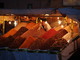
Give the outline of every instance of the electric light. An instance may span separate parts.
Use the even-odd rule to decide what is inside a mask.
[[[42,20],[39,21],[42,22]]]
[[[49,22],[45,21],[45,25],[46,24]]]
[[[9,21],[9,24],[11,24],[11,21]]]
[[[14,26],[18,25],[17,24],[17,21],[14,21]]]
[[[61,28],[65,27],[63,26],[65,25],[61,25]]]
[[[49,14],[45,14],[45,16],[49,16]]]
[[[59,20],[59,17],[56,18]]]
[[[62,21],[58,20],[58,24],[61,24]]]

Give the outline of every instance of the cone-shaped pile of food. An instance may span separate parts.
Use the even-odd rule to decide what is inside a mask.
[[[73,38],[77,36],[79,32],[78,31],[79,27],[77,26],[79,26],[78,22],[75,21],[67,17],[68,18],[60,17],[44,17],[46,18],[41,17],[40,19],[40,17],[35,20],[28,20],[30,21],[29,23],[25,22],[21,22],[15,27],[6,33],[4,35],[0,36],[0,47],[4,47],[15,48],[27,48],[31,50],[42,49],[40,50],[44,50],[48,49],[47,50],[51,49],[60,48],[58,49],[63,48],[69,43],[70,43]],[[37,22],[32,22],[35,21]]]

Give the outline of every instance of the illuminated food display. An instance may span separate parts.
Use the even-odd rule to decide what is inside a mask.
[[[21,15],[13,14],[0,16],[0,24],[2,24],[3,25],[2,30],[3,35],[1,35],[0,40],[0,47],[9,47],[11,49],[28,49],[32,51],[37,50],[48,50],[55,51],[53,50],[59,51],[61,51],[59,52],[63,55],[62,56],[68,55],[66,54],[69,53],[75,49],[76,49],[74,45],[75,44],[74,41],[76,41],[79,37],[79,27],[80,29],[79,24],[80,24],[78,20],[76,18],[76,20],[71,18],[66,15],[62,16],[64,15],[58,12],[60,11],[58,11],[55,13],[51,12],[49,15],[49,13],[41,14],[43,13],[39,14],[27,14]],[[66,53],[67,49],[69,49],[69,52]],[[64,57],[61,58],[64,59]],[[76,44],[77,46],[77,43]]]

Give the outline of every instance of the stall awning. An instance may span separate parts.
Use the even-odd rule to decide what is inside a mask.
[[[0,9],[0,15],[12,14],[19,15],[25,15],[34,14],[32,15],[37,14],[35,15],[40,14],[52,14],[53,13],[54,15],[56,8],[45,8],[47,9],[43,8],[45,9]],[[57,9],[60,13],[65,14],[70,18],[76,20],[80,20],[80,10],[71,8],[59,8]]]
[[[12,14],[21,15],[34,14],[49,14],[54,13],[52,12],[56,9],[54,8],[49,8],[47,9],[0,9],[0,14]]]
[[[80,15],[80,10],[72,8],[59,8],[58,10],[62,13],[64,14],[71,15]]]
[[[72,8],[60,8],[58,9],[60,13],[65,14],[70,18],[76,20],[80,21],[80,10]]]

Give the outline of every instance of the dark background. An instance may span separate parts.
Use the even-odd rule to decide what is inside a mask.
[[[0,8],[5,9],[27,9],[28,8],[29,9],[34,8],[32,9],[39,8],[58,8],[69,7],[76,8],[80,9],[80,6],[64,6],[63,4],[63,0],[0,0]]]

